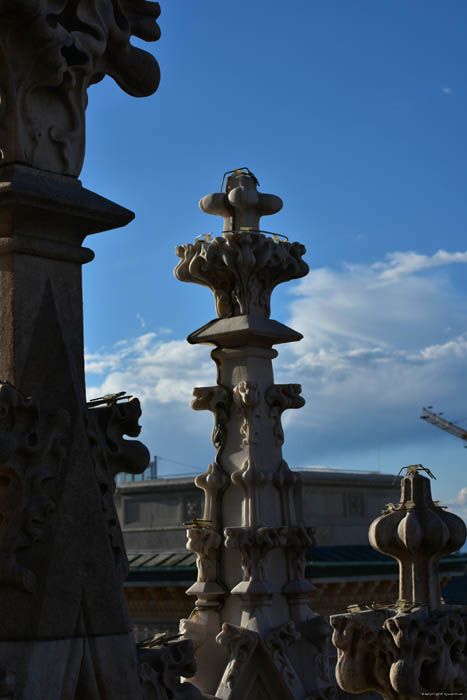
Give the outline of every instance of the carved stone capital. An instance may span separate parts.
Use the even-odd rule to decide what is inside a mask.
[[[20,565],[16,557],[17,550],[31,547],[36,542],[42,539],[47,526],[53,518],[56,508],[55,481],[60,473],[60,469],[65,453],[63,443],[70,421],[68,411],[60,410],[50,416],[41,412],[38,402],[25,396],[9,383],[0,382],[0,583],[14,586],[30,592],[35,590],[36,582],[34,573]]]
[[[0,0],[0,157],[2,163],[23,163],[45,171],[74,176],[79,174],[83,162],[85,142],[85,111],[87,104],[87,87],[109,75],[130,95],[141,96],[152,94],[158,87],[160,76],[158,64],[153,56],[131,44],[131,35],[153,42],[161,36],[156,20],[161,11],[157,3],[127,0],[101,0],[94,2],[75,0]]]
[[[222,384],[210,387],[194,387],[193,392],[194,398],[191,404],[191,408],[195,410],[208,410],[212,412],[214,416],[214,426],[212,436],[212,442],[217,451],[216,457],[219,458],[227,436],[226,428],[229,417],[229,410],[231,402],[231,394]]]
[[[225,546],[228,548],[234,548],[240,551],[242,559],[243,581],[265,581],[264,560],[268,553],[274,548],[284,546],[287,540],[287,527],[281,527],[277,528],[265,527],[256,528],[248,527],[229,527],[225,529]]]
[[[467,607],[449,606],[441,611],[429,611],[426,606],[405,612],[391,608],[374,611],[368,611],[332,616],[330,622],[334,629],[333,642],[338,650],[336,677],[341,688],[354,693],[375,690],[387,700],[412,700],[426,694],[446,694],[457,693],[461,696],[467,692],[467,659],[465,648],[467,633]]]
[[[304,246],[298,243],[278,242],[271,238],[260,233],[246,232],[227,233],[210,241],[198,240],[193,244],[185,244],[176,248],[176,254],[181,260],[175,270],[175,275],[180,281],[196,283],[210,288],[214,295],[217,315],[221,318],[244,315],[260,316],[270,318],[270,298],[275,287],[281,283],[305,276],[309,269],[302,257],[306,252]]]
[[[288,409],[297,409],[305,406],[305,400],[300,396],[302,388],[300,384],[275,384],[270,387],[266,393],[265,399],[269,407],[269,415],[273,422],[273,432],[275,444],[279,446],[283,444],[284,440],[284,434],[281,422],[281,416],[284,411]]]

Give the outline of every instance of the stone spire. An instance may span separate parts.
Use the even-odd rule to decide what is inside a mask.
[[[370,525],[369,540],[375,549],[396,559],[399,564],[399,600],[385,608],[363,611],[356,610],[350,614],[331,616],[331,624],[334,628],[333,641],[338,650],[336,677],[341,688],[354,694],[372,690],[377,691],[387,700],[415,700],[423,695],[456,694],[463,696],[467,691],[467,659],[465,648],[467,633],[467,606],[445,605],[440,596],[438,563],[441,557],[459,549],[466,540],[466,527],[461,518],[449,512],[432,500],[430,480],[419,472],[425,469],[420,465],[411,465],[401,482],[401,499],[399,505],[388,504],[387,510]]]
[[[200,200],[201,210],[224,217],[222,237],[206,237],[176,248],[180,261],[175,271],[178,280],[204,285],[213,290],[218,317],[187,337],[189,342],[215,345],[211,355],[217,366],[217,386],[195,388],[192,406],[195,410],[210,410],[214,417],[213,443],[216,449],[215,460],[195,482],[205,493],[205,515],[189,527],[187,547],[198,553],[198,580],[186,593],[197,596],[193,615],[180,623],[183,633],[195,642],[198,670],[193,682],[205,693],[226,700],[251,700],[264,697],[273,700],[316,698],[332,686],[327,670],[326,621],[308,608],[308,596],[313,586],[305,576],[306,549],[314,544],[314,528],[300,520],[296,507],[302,495],[299,475],[291,470],[282,457],[283,431],[280,417],[285,410],[300,408],[304,404],[299,384],[274,384],[272,361],[277,355],[274,344],[300,340],[302,335],[269,317],[271,293],[277,284],[305,276],[309,268],[302,258],[305,248],[278,235],[267,235],[260,231],[260,217],[279,211],[283,203],[277,196],[259,193],[257,180],[247,168],[233,171],[227,179],[226,191],[209,195]]]
[[[123,540],[113,502],[116,475],[121,472],[142,473],[150,458],[143,443],[123,438],[139,436],[139,400],[115,394],[87,404],[85,395],[81,266],[94,258],[93,252],[82,245],[86,236],[126,225],[135,216],[130,211],[84,188],[77,178],[84,157],[87,86],[111,74],[127,92],[141,96],[155,91],[160,74],[154,57],[131,44],[130,35],[153,40],[159,36],[157,3],[109,0],[0,0],[0,397],[0,615],[2,622],[0,645],[0,697],[14,700],[157,700],[165,687],[171,698],[178,698],[176,671],[190,675],[190,644],[144,652],[144,660],[139,666],[122,587],[129,570]],[[184,683],[184,698],[200,698],[199,690]]]

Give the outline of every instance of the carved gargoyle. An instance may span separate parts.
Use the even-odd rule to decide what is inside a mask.
[[[187,682],[181,682],[181,677],[190,677],[194,675],[196,667],[192,640],[184,639],[179,641],[171,640],[158,646],[142,647],[138,648],[139,674],[143,695],[143,700],[202,700],[202,692],[192,684]]]
[[[130,41],[132,35],[147,41],[156,41],[161,34],[156,20],[161,12],[158,3],[141,0],[0,0],[0,164],[19,163],[60,174],[78,176],[82,166],[85,144],[85,111],[87,104],[87,88],[109,74],[127,94],[140,97],[152,94],[158,87],[160,76],[158,64],[152,55],[132,45]]]
[[[87,409],[87,433],[94,463],[97,482],[100,488],[102,509],[114,555],[116,568],[123,582],[129,571],[122,536],[113,500],[116,475],[123,472],[135,474],[142,473],[150,462],[149,450],[138,440],[126,440],[123,436],[137,437],[141,429],[138,422],[141,412],[140,401],[136,399],[108,405],[100,405]]]

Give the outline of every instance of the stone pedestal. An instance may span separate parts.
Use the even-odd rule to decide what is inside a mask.
[[[302,258],[305,248],[298,243],[290,243],[282,236],[260,232],[260,217],[277,212],[283,204],[277,196],[259,193],[256,178],[248,171],[238,170],[227,179],[226,191],[204,197],[199,204],[205,213],[221,215],[225,221],[221,237],[207,237],[176,249],[181,260],[174,272],[179,280],[208,286],[214,294],[218,317],[190,335],[189,342],[215,345],[212,356],[217,368],[217,386],[195,388],[192,406],[195,410],[210,410],[214,416],[213,443],[216,449],[215,460],[195,482],[205,493],[205,516],[189,526],[187,547],[198,553],[198,581],[186,592],[197,597],[192,617],[180,623],[183,634],[194,641],[199,669],[193,680],[204,692],[224,700],[280,700],[331,697],[333,684],[327,669],[327,622],[308,608],[308,596],[313,587],[305,577],[305,553],[314,542],[314,528],[300,521],[296,508],[301,496],[299,479],[282,458],[283,431],[280,417],[286,409],[298,409],[304,404],[299,384],[274,384],[272,361],[278,354],[272,345],[301,340],[301,334],[270,318],[270,296],[276,284],[307,275],[308,267]]]

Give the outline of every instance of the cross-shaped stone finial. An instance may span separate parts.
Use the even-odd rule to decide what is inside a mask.
[[[227,179],[225,192],[209,194],[202,198],[198,204],[204,213],[222,216],[224,220],[223,232],[260,231],[260,217],[277,213],[282,207],[283,203],[281,199],[275,195],[261,193],[257,191],[258,182],[254,175],[245,168],[235,170]]]

